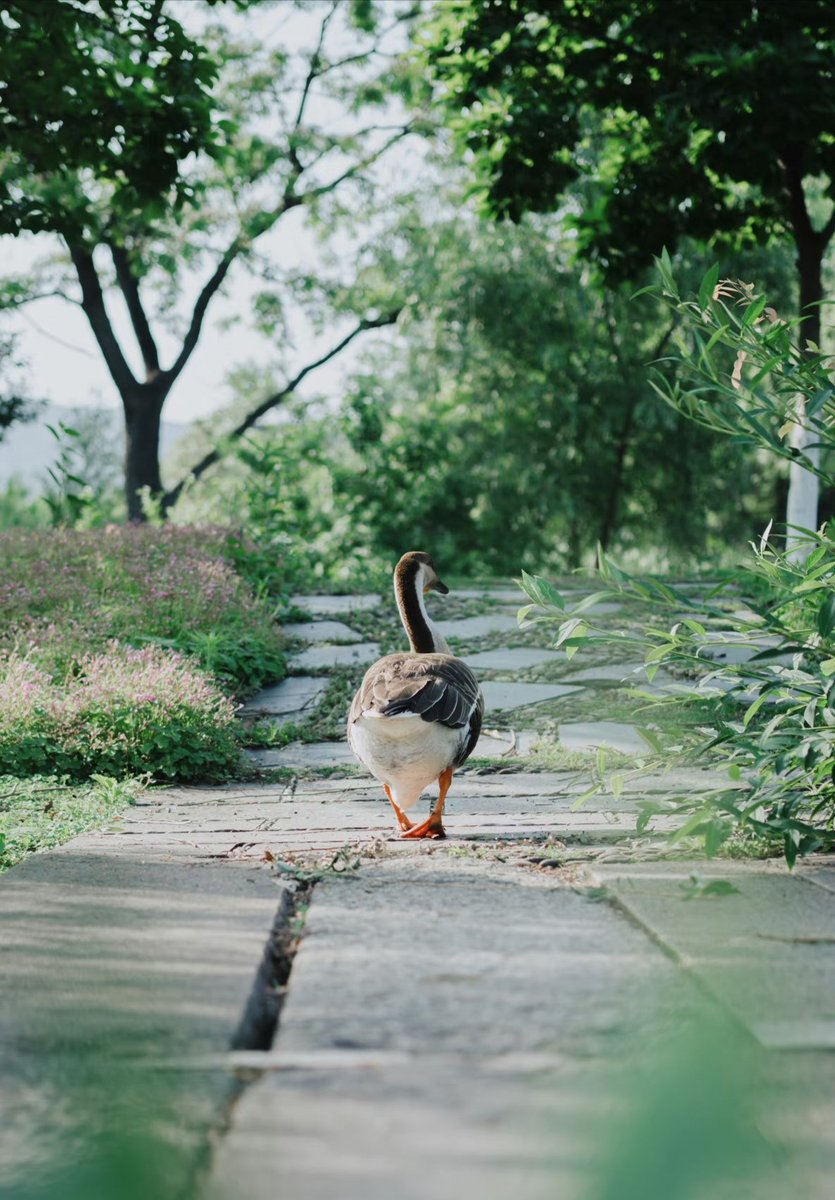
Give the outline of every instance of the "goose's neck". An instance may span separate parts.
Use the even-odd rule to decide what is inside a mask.
[[[423,564],[409,563],[395,573],[395,595],[403,626],[409,639],[412,653],[450,653],[449,646],[431,621],[426,611],[424,599],[424,573]]]

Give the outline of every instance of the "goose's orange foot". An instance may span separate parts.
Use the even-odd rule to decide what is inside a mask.
[[[415,825],[401,835],[401,839],[416,839],[421,838],[434,839],[441,839],[447,837],[440,816],[433,813],[425,822],[419,825]]]

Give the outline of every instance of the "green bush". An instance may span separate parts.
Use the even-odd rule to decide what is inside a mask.
[[[0,660],[0,688],[4,697],[0,715],[0,774],[23,776],[49,773],[79,779],[105,775],[123,778],[149,772],[158,780],[224,779],[239,761],[239,746],[235,735],[234,706],[204,673],[179,655],[155,646],[139,650],[112,643],[105,655],[90,656],[78,663],[78,672],[59,685],[30,661],[13,654]]]
[[[555,643],[570,654],[600,640],[643,653],[651,676],[663,666],[679,677],[675,700],[647,697],[647,706],[709,700],[707,720],[682,731],[677,746],[661,747],[644,765],[648,769],[705,759],[725,765],[727,782],[700,794],[675,795],[643,804],[638,826],[643,831],[660,812],[680,818],[675,837],[698,836],[711,854],[737,836],[763,850],[781,849],[791,866],[799,855],[835,847],[835,541],[824,526],[819,532],[792,530],[794,542],[788,554],[772,543],[770,526],[734,578],[703,596],[653,580],[635,578],[601,554],[600,575],[606,589],[571,610],[547,580],[525,575],[522,583],[534,606],[524,610],[528,619],[558,625]],[[675,309],[690,337],[654,384],[666,401],[688,417],[787,459],[798,458],[785,439],[792,426],[802,420],[826,455],[835,450],[833,390],[826,361],[815,349],[800,350],[791,336],[792,326],[778,320],[752,286],[719,282],[715,270],[705,278],[697,298],[681,299],[666,258],[660,264],[663,295]],[[648,605],[654,617],[636,629],[606,629],[587,614],[596,599],[627,596]],[[830,486],[835,480],[807,457],[800,458]],[[598,785],[620,790],[624,778],[615,774]],[[716,660],[722,649],[734,649],[731,662]]]

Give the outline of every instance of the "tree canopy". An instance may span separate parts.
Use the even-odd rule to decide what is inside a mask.
[[[95,201],[106,186],[111,212],[130,213],[180,187],[179,165],[185,157],[212,144],[213,134],[211,91],[219,65],[211,53],[188,35],[172,10],[158,0],[1,0],[0,11],[0,135],[5,146],[0,174],[0,233],[56,231],[63,234],[82,234],[91,224]]]
[[[333,2],[286,6],[308,22],[307,44],[294,49],[258,33],[259,6],[222,6],[226,13],[244,9],[239,22],[208,20],[212,4],[190,6],[190,33],[176,20],[182,9],[168,0],[59,0],[45,9],[49,19],[37,27],[44,6],[26,0],[11,0],[0,12],[13,37],[5,38],[0,78],[16,82],[0,88],[0,122],[6,123],[10,148],[0,180],[0,232],[54,233],[61,237],[67,258],[1,284],[0,305],[21,305],[45,295],[59,295],[81,306],[123,405],[126,427],[126,496],[130,518],[142,519],[145,490],[170,504],[180,489],[163,494],[158,449],[162,408],[195,351],[211,307],[234,265],[255,262],[254,246],[296,209],[312,210],[335,192],[368,185],[374,163],[415,127],[402,102],[380,119],[380,110],[407,93],[414,69],[404,66],[397,30],[412,19],[412,7]],[[253,403],[239,433],[284,399],[304,376],[366,330],[395,319],[396,312],[375,310],[357,313],[351,330],[338,330],[315,360],[290,373],[289,386]],[[112,319],[107,300],[116,292],[125,305],[142,368]],[[54,57],[58,63],[54,80],[47,77]],[[194,465],[199,473],[217,454]]]
[[[439,7],[431,33],[431,56],[448,103],[455,108],[455,126],[475,160],[491,211],[516,219],[526,210],[551,211],[572,182],[590,177],[597,188],[593,203],[577,215],[576,224],[611,276],[633,278],[666,244],[671,250],[683,235],[704,239],[732,233],[758,242],[785,230],[803,236],[810,217],[804,179],[825,176],[824,195],[831,200],[835,158],[832,112],[835,107],[835,11],[828,1],[698,4],[683,0],[455,0]],[[835,216],[830,216],[817,235],[827,241],[835,228]]]
[[[824,254],[835,232],[835,68],[835,10],[827,0],[695,3],[682,0],[455,0],[440,6],[426,34],[429,54],[461,140],[473,155],[483,196],[493,214],[517,219],[525,211],[554,210],[581,179],[588,185],[580,203],[571,207],[579,252],[592,254],[610,280],[632,279],[666,247],[672,251],[683,237],[741,245],[787,237],[795,243],[804,339],[820,344]],[[799,466],[792,468],[787,524],[814,528],[817,520],[817,482]],[[793,436],[798,449],[816,453],[800,420]]]

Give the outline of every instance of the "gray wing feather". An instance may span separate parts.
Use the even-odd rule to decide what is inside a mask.
[[[484,702],[477,680],[471,670],[459,659],[450,655],[433,653],[429,654],[395,654],[382,659],[369,670],[352,704],[349,721],[356,721],[361,715],[372,713],[380,717],[395,717],[403,715],[419,715],[423,720],[466,731],[455,766],[463,763],[472,752],[477,742],[482,722]]]

